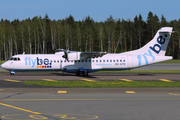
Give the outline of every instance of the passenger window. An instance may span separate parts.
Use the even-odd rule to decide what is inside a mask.
[[[87,62],[87,60],[84,61]]]
[[[91,60],[88,61],[91,62]]]
[[[80,60],[77,61],[80,62]]]
[[[95,61],[98,62],[98,60]]]
[[[108,63],[108,60],[107,61]]]
[[[105,62],[105,60],[102,61]]]
[[[122,61],[125,62],[125,60]]]
[[[94,60],[93,61],[94,63]]]
[[[20,61],[20,58],[18,58],[18,61]]]
[[[81,61],[84,62],[84,60]]]
[[[56,60],[54,60],[54,63],[56,63]]]
[[[100,61],[101,63],[101,60]]]
[[[115,62],[115,60],[112,61]]]
[[[116,61],[119,62],[119,60]]]
[[[63,62],[63,60],[60,61]]]
[[[112,60],[109,61],[112,62]]]
[[[66,60],[63,61],[66,62]]]
[[[122,60],[119,61],[122,62]]]
[[[57,60],[57,63],[59,63],[59,60]]]

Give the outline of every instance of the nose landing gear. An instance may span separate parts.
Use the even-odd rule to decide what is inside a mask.
[[[15,71],[10,71],[10,75],[15,75]]]

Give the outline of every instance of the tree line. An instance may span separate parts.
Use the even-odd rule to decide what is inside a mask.
[[[143,20],[141,15],[136,15],[133,21],[128,19],[129,20],[120,19],[116,20],[111,16],[103,22],[96,22],[88,15],[84,20],[80,21],[75,21],[72,15],[64,19],[60,20],[51,20],[46,13],[44,18],[36,16],[31,19],[30,18],[20,21],[16,19],[10,22],[9,20],[5,19],[6,20],[1,19],[0,24],[0,60],[8,60],[11,56],[25,52],[25,54],[51,54],[56,52],[56,49],[63,49],[75,51],[84,51],[86,52],[99,51],[111,53],[119,53],[136,49],[140,48],[152,39],[160,27],[173,27],[173,30],[178,32],[172,34],[167,50],[166,55],[173,56],[174,59],[180,59],[180,20],[173,20],[168,22],[163,15],[160,20],[157,15],[149,11],[146,22]]]

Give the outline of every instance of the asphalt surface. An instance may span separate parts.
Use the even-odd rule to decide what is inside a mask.
[[[35,120],[39,119],[58,120],[87,120],[91,119],[98,120],[132,120],[130,119],[137,120],[179,120],[180,109],[180,94],[168,93],[170,94],[136,94],[138,93],[130,94],[48,94],[26,93],[18,93],[14,94],[6,93],[1,93],[0,108],[0,119],[5,120]]]
[[[103,80],[118,80],[122,79],[137,80],[157,80],[161,79],[178,80],[176,81],[180,80],[180,74],[147,74],[129,73],[90,73],[89,76],[76,76],[75,74],[65,73],[16,73],[15,75],[11,75],[8,73],[0,73],[0,81],[5,79],[20,80],[41,80],[45,79],[58,80],[79,80],[86,79],[98,81]]]
[[[9,75],[9,73],[0,73],[0,120],[35,120],[39,119],[50,120],[87,120],[91,119],[98,120],[111,120],[109,119],[117,120],[121,119],[126,120],[132,119],[137,120],[153,120],[151,119],[157,120],[161,119],[166,120],[172,119],[175,120],[179,120],[180,109],[180,88],[71,88],[49,87],[29,85],[24,85],[22,81],[29,80],[40,80],[44,79],[53,80],[79,80],[83,79],[101,81],[103,76],[105,81],[106,78],[112,78],[108,80],[122,79],[121,78],[127,79],[132,78],[131,80],[141,80],[139,79],[148,80],[157,80],[160,78],[170,78],[170,80],[179,80],[180,74],[148,74],[144,75],[134,74],[110,74],[94,73],[87,77],[78,77],[73,74],[64,73],[19,73],[13,76]]]
[[[138,120],[179,120],[180,109],[180,88],[71,88],[49,87],[29,85],[24,85],[22,81],[31,80],[93,80],[97,81],[106,80],[154,80],[159,81],[157,80],[163,79],[172,81],[176,81],[180,80],[180,74],[132,74],[102,73],[90,73],[89,77],[75,76],[74,74],[64,73],[16,73],[13,77],[8,73],[0,73],[0,120],[35,120],[39,119],[44,120],[87,120],[91,119],[98,120],[121,120],[131,120],[129,119]],[[158,69],[156,70],[170,69],[177,70],[179,64],[171,65],[165,65],[159,64],[161,65],[149,66],[143,68],[144,69]]]

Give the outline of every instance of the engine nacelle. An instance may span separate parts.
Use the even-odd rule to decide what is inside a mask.
[[[66,56],[67,55],[63,56],[63,57],[70,61],[75,60],[80,60],[80,56],[81,52],[71,52],[66,54],[68,55]]]

